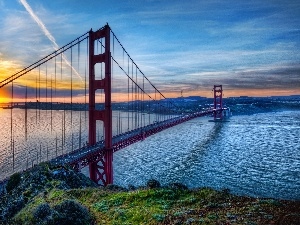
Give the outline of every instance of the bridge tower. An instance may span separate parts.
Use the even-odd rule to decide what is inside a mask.
[[[223,109],[222,98],[223,94],[222,85],[214,85],[214,90],[213,88],[214,94],[214,120],[218,119],[222,119],[223,118],[223,114],[222,109]]]
[[[112,140],[112,120],[111,97],[111,63],[110,40],[110,27],[107,25],[101,29],[97,31],[93,32],[91,28],[89,35],[89,145],[96,145],[96,121],[99,120],[103,121],[104,128],[105,148],[104,154],[102,156],[99,161],[93,162],[89,164],[90,179],[97,183],[105,186],[113,183],[113,172],[112,163],[113,159]],[[96,90],[103,89],[105,96],[105,105],[104,110],[95,110],[96,94]],[[104,62],[105,66],[105,77],[100,80],[95,80],[95,64]],[[95,46],[95,42],[102,38],[106,39],[105,40],[105,49],[104,53],[96,55],[94,54]]]

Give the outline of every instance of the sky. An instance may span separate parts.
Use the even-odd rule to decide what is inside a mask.
[[[223,85],[224,97],[239,96],[257,96],[300,95],[300,0],[249,0],[245,1],[227,0],[171,0],[121,0],[88,0],[84,1],[68,0],[0,0],[0,80],[36,61],[91,29],[96,30],[108,23],[129,54],[142,71],[157,88],[168,97],[199,95],[212,98],[212,85]]]

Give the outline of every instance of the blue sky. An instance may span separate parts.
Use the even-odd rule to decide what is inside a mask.
[[[244,95],[255,96],[300,94],[300,1],[296,0],[264,0],[232,1],[210,0],[206,1],[198,0],[181,1],[173,0],[146,0],[142,1],[92,0],[81,1],[69,0],[53,0],[41,1],[27,0],[27,2],[55,39],[59,47],[91,29],[95,30],[108,23],[131,56],[147,77],[163,92],[167,93],[177,91],[179,97],[182,89],[184,95],[195,95],[210,96],[213,84],[224,84],[225,97]],[[51,41],[47,38],[19,0],[0,0],[0,66],[11,65],[21,65],[25,66],[39,59],[54,50]]]

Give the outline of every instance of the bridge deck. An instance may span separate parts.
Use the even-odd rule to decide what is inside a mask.
[[[163,121],[148,125],[144,127],[132,130],[128,132],[118,135],[114,136],[112,140],[113,148],[113,152],[117,151],[128,146],[133,143],[137,142],[146,138],[161,131],[171,127],[195,118],[207,115],[213,113],[213,110],[209,110],[207,111],[199,112],[177,117]],[[51,163],[57,166],[61,165],[71,165],[75,169],[79,170],[93,162],[97,162],[102,158],[105,151],[104,141],[99,141],[96,145],[90,146],[86,146],[76,150],[70,153],[62,155],[56,158],[51,160]]]

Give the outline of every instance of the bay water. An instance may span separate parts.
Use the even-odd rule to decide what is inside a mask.
[[[208,122],[212,118],[205,117],[197,118],[170,128],[114,153],[114,184],[126,187],[129,185],[142,186],[150,179],[156,179],[163,185],[174,182],[183,183],[190,188],[207,187],[218,189],[229,189],[232,193],[257,197],[271,197],[283,199],[300,199],[300,111],[284,111],[282,112],[235,116],[231,117],[228,122]],[[24,124],[24,109],[14,109],[13,123],[17,125],[11,130],[10,110],[1,110],[0,149],[0,178],[3,179],[14,172],[23,170],[37,163],[52,158],[57,155],[71,151],[85,144],[87,140],[87,117],[85,112],[42,111],[28,110],[27,115],[28,125]],[[126,130],[127,119],[126,112],[114,112],[114,116],[121,118],[113,124],[114,133]],[[15,155],[13,168],[11,133],[13,133],[13,150]],[[149,115],[149,122],[157,120],[158,115]],[[97,140],[103,138],[99,130]],[[84,168],[82,172],[88,175],[88,169]],[[47,125],[43,125],[43,120],[48,121]],[[52,116],[53,120],[49,125],[49,120]],[[144,115],[144,123],[148,120]],[[35,119],[38,114],[39,120]],[[123,128],[118,123],[123,124]]]

